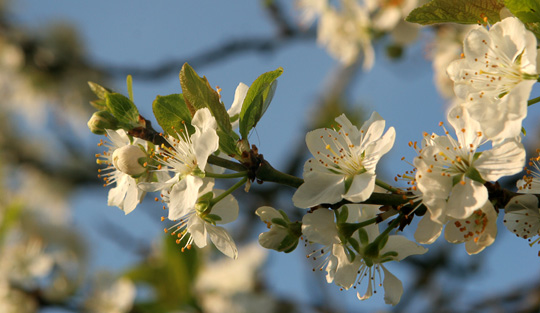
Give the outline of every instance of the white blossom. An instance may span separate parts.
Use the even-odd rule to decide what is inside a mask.
[[[213,242],[217,249],[230,258],[237,258],[238,252],[234,241],[226,229],[216,224],[227,224],[237,219],[239,208],[238,203],[232,195],[227,195],[225,198],[218,202],[212,207],[210,212],[207,211],[207,206],[196,202],[193,206],[184,210],[184,214],[173,220],[176,223],[165,231],[178,237],[177,244],[184,242],[184,246],[181,250],[190,249],[193,243],[200,248],[206,247],[208,243],[208,237]],[[223,190],[213,190],[214,183],[206,181],[203,187],[198,194],[195,194],[196,199],[212,191],[213,198],[223,194]]]
[[[136,138],[130,138],[124,130],[120,129],[118,130],[106,130],[110,142],[101,141],[99,145],[105,146],[109,149],[101,154],[96,155],[98,164],[104,164],[108,167],[99,170],[100,174],[99,176],[105,180],[105,186],[115,184],[115,187],[111,188],[108,195],[108,206],[117,206],[127,214],[134,210],[137,204],[141,202],[145,195],[144,191],[138,188],[136,179],[131,175],[139,175],[147,171],[142,165],[138,163],[139,158],[146,157],[146,153],[141,149],[146,147],[146,141]]]
[[[293,195],[293,202],[297,207],[306,208],[323,203],[334,203],[344,199],[359,203],[370,197],[375,186],[376,175],[375,171],[377,163],[381,157],[392,148],[395,138],[395,129],[391,126],[383,136],[385,121],[375,111],[359,131],[343,114],[336,119],[340,127],[336,129],[319,129],[309,132],[306,136],[306,141],[308,148],[314,157],[309,159],[304,166],[304,182]]]
[[[162,181],[147,183],[140,183],[139,187],[147,191],[161,191],[168,204],[170,220],[175,220],[187,214],[195,205],[198,197],[199,191],[203,184],[204,171],[207,164],[208,157],[219,148],[219,138],[216,131],[217,127],[216,121],[207,108],[197,110],[192,120],[195,131],[190,137],[187,132],[187,128],[178,134],[178,139],[171,136],[165,137],[170,146],[169,147],[163,145],[158,153],[156,160],[164,166],[160,171],[171,172],[174,176],[166,181]]]
[[[460,243],[465,242],[465,247],[468,254],[477,254],[493,243],[497,234],[497,214],[493,206],[490,201],[487,201],[483,206],[472,213],[468,218],[461,220],[454,220],[450,219],[446,225],[445,230],[445,236],[446,240],[452,243]]]
[[[483,185],[485,181],[495,181],[502,177],[518,173],[522,168],[525,157],[525,151],[522,144],[516,139],[509,139],[492,145],[491,149],[480,151],[479,147],[488,142],[481,131],[478,123],[470,118],[466,111],[458,105],[449,112],[448,119],[456,132],[457,140],[447,134],[448,136],[424,135],[423,147],[419,152],[419,156],[415,158],[414,163],[418,170],[416,176],[418,188],[423,193],[423,202],[430,212],[432,219],[442,224],[446,221],[446,217],[457,219],[465,219],[483,206],[488,199],[487,188]]]
[[[464,58],[451,63],[448,68],[448,74],[455,84],[454,89],[457,96],[465,101],[463,105],[474,119],[480,123],[483,131],[488,138],[501,139],[519,136],[522,120],[527,116],[527,102],[533,85],[538,78],[536,60],[537,56],[536,39],[533,33],[525,29],[524,25],[517,18],[509,17],[495,24],[488,30],[482,27],[471,30],[464,41]]]
[[[513,232],[517,236],[531,241],[536,236],[540,235],[540,211],[538,203],[538,198],[534,195],[526,194],[528,195],[519,195],[512,198],[505,207],[505,211],[504,224],[509,231]],[[537,238],[533,243],[538,242]]]

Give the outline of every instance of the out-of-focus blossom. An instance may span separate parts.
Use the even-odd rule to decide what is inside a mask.
[[[318,43],[326,47],[329,53],[346,65],[350,65],[357,61],[359,58],[363,58],[363,69],[368,70],[372,68],[375,58],[375,53],[371,42],[372,38],[370,27],[371,23],[367,9],[354,0],[344,0],[339,11],[335,8],[331,7],[324,11],[319,21],[317,39]]]
[[[98,274],[98,275],[93,286],[92,291],[84,303],[84,308],[90,313],[126,313],[130,311],[133,305],[136,294],[135,286],[132,281],[126,278],[120,278],[116,279],[106,274]]]

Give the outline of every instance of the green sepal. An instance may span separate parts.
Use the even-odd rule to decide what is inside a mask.
[[[113,93],[112,90],[111,90],[93,82],[88,81],[90,82],[88,82],[90,88],[95,95],[101,100],[105,100],[106,98],[105,96],[110,93]]]
[[[372,261],[374,259],[378,258],[380,249],[379,246],[379,242],[373,242],[369,244],[368,244],[365,249],[364,252],[364,258],[366,262],[366,264],[368,260]]]
[[[346,194],[349,190],[352,185],[355,176],[354,175],[352,176],[347,176],[345,179],[344,184],[345,189],[344,193]]]
[[[138,124],[139,118],[139,113],[137,108],[132,101],[123,95],[118,93],[109,93],[105,95],[106,103],[108,110],[120,123],[130,126]]]
[[[210,203],[213,198],[214,195],[212,191],[210,191],[202,195],[198,198],[198,202],[206,202]]]
[[[267,109],[273,97],[277,84],[276,79],[283,73],[283,69],[281,67],[273,71],[267,72],[259,76],[251,85],[247,93],[242,106],[239,119],[240,119],[239,126],[240,134],[243,139],[247,139],[249,133],[252,128],[256,126],[258,122]]]
[[[112,114],[105,110],[94,112],[92,116],[88,122],[87,125],[91,132],[95,134],[102,135],[106,133],[106,129],[110,129],[115,130],[118,128],[118,121]]]
[[[485,182],[485,181],[481,176],[481,175],[476,168],[472,167],[469,167],[464,175],[474,181],[481,183],[479,184],[484,184]]]
[[[289,229],[290,233],[298,238],[300,238],[302,235],[302,223],[300,222],[295,222],[293,223],[289,223]]]
[[[290,223],[290,219],[289,218],[285,212],[283,210],[279,209],[278,212],[280,213],[284,220],[288,222],[289,223]]]
[[[349,247],[345,246],[345,250],[348,260],[350,263],[354,262],[354,261],[356,257],[356,255]]]
[[[358,228],[358,233],[360,242],[362,245],[363,246],[367,245],[369,242],[369,240],[367,232],[364,228],[360,228],[359,230]]]
[[[219,94],[211,87],[205,76],[201,78],[189,64],[185,62],[180,72],[179,77],[185,100],[191,105],[195,111],[204,108],[208,108],[216,120],[218,126],[224,133],[228,133],[232,132],[232,128],[227,111],[224,105],[220,100]],[[196,112],[192,112],[193,116]]]
[[[349,213],[348,208],[345,204],[344,206],[342,206],[340,210],[336,210],[336,223],[338,224],[342,223],[346,223]]]
[[[219,215],[213,214],[208,214],[206,215],[205,216],[205,220],[207,220],[213,224],[215,224],[215,222],[223,220],[222,219]]]
[[[378,248],[379,250],[383,249],[386,244],[388,241],[389,236],[387,235],[386,235],[379,240],[378,241]]]
[[[389,257],[394,258],[398,256],[398,253],[395,251],[389,251],[385,253],[380,257],[384,259],[384,258],[388,258]]]
[[[358,241],[355,239],[351,237],[348,240],[348,242],[353,248],[356,252],[361,253],[361,249]]]
[[[484,24],[483,18],[487,16],[487,22],[493,24],[500,21],[500,11],[504,6],[501,0],[433,0],[428,3],[415,9],[407,16],[406,21],[423,25],[428,25],[440,23],[452,22],[462,24]]]
[[[525,137],[526,135],[526,131],[524,127],[522,127],[521,132],[522,132]]]
[[[272,224],[281,226],[285,228],[288,228],[289,223],[288,223],[284,220],[280,218],[275,218],[271,219],[271,221]]]
[[[286,253],[292,252],[297,247],[298,243],[298,237],[296,237],[291,235],[287,235],[289,236],[285,236],[285,237],[279,245],[277,249],[277,251],[282,251]]]
[[[182,94],[170,94],[172,95],[161,96],[157,96],[152,105],[154,115],[158,123],[166,133],[178,139],[178,133],[182,132],[186,126],[189,134],[192,134],[195,130],[191,123],[192,118],[189,110],[185,102]]]
[[[464,174],[458,174],[460,175],[456,175],[452,176],[452,186],[454,186],[460,183],[463,179]]]

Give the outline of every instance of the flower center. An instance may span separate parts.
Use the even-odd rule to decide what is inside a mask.
[[[321,136],[321,139],[325,145],[325,151],[317,151],[318,162],[328,168],[329,170],[338,174],[343,174],[350,177],[360,174],[366,171],[363,164],[365,153],[352,143],[348,134],[340,131],[327,130],[327,137]]]

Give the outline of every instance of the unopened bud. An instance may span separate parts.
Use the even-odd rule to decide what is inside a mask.
[[[126,174],[133,176],[141,174],[146,171],[146,168],[142,166],[139,162],[139,158],[147,158],[146,154],[138,146],[132,145],[127,145],[117,149],[113,153],[112,160],[114,165],[116,169]]]
[[[118,120],[111,114],[107,111],[97,111],[91,117],[87,124],[91,132],[95,134],[102,135],[106,133],[105,129],[117,129]]]

